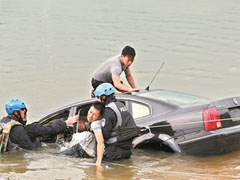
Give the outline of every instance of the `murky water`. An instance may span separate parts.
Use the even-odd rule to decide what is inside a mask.
[[[119,1],[95,0],[87,2],[72,0],[65,1],[61,0],[0,0],[0,115],[5,116],[4,103],[10,98],[19,98],[25,101],[29,110],[29,122],[35,121],[48,112],[69,103],[89,97],[91,76],[98,65],[106,59],[119,53],[124,46],[128,44],[136,48],[137,55],[135,61],[131,68],[138,86],[143,89],[147,87],[161,63],[165,61],[164,67],[152,85],[151,88],[161,88],[186,92],[210,98],[219,98],[240,95],[240,85],[239,81],[240,69],[240,23],[239,19],[240,11],[240,3],[236,0],[215,0],[209,1],[175,0],[171,1],[155,0],[123,0]],[[132,159],[113,163],[104,163],[105,171],[101,173],[96,173],[94,162],[90,160],[82,160],[54,155],[59,149],[52,145],[33,152],[25,152],[1,156],[0,171],[0,179],[8,178],[17,179],[90,179],[101,178],[112,179],[240,179],[240,152],[214,157],[200,158],[167,154],[159,152],[147,152],[139,150],[134,150]]]

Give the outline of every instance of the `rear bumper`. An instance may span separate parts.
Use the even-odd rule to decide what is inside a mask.
[[[240,150],[240,125],[232,127],[228,128],[220,129],[214,131],[210,131],[208,135],[186,141],[180,142],[179,145],[180,146],[183,153],[191,155],[197,155],[201,156],[210,155],[215,155],[228,153],[233,151]]]

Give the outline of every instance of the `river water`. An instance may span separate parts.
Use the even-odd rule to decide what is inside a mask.
[[[5,116],[4,105],[10,98],[18,98],[24,100],[29,110],[29,122],[35,121],[50,111],[70,103],[89,97],[91,75],[94,71],[105,59],[118,54],[125,45],[132,45],[136,50],[137,55],[131,69],[138,87],[145,89],[149,84],[160,65],[165,61],[165,65],[151,86],[151,88],[160,88],[185,92],[214,99],[239,95],[240,55],[240,5],[238,0],[213,0],[209,1],[177,0],[166,1],[160,0],[123,0],[119,1],[97,0],[88,1],[70,0],[0,0],[0,116]],[[96,171],[94,161],[55,156],[59,149],[53,145],[47,145],[33,152],[22,152],[15,154],[2,155],[0,165],[0,179],[93,179],[97,178],[110,179],[204,179],[240,179],[240,152],[236,152],[226,155],[214,157],[193,157],[168,154],[162,152],[134,150],[132,159],[113,163],[104,163],[105,170],[101,173]]]

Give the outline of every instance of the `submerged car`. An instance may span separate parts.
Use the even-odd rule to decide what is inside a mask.
[[[222,154],[234,151],[240,149],[240,97],[235,97],[218,100],[213,100],[184,93],[158,89],[153,90],[147,90],[132,94],[116,95],[117,99],[125,104],[129,111],[132,115],[138,127],[141,127],[142,131],[139,136],[134,139],[133,144],[133,148],[150,148],[162,151],[173,152],[192,155],[199,155],[201,156]],[[86,119],[88,110],[93,102],[97,101],[96,97],[91,99],[80,101],[61,108],[48,114],[39,120],[38,123],[43,124],[48,124],[57,119],[67,120],[68,117],[79,114],[81,119]],[[49,142],[55,142],[62,138],[66,140],[70,139],[73,133],[75,128],[68,128],[62,135],[43,137],[44,141]]]

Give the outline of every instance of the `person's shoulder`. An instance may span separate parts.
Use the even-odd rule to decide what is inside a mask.
[[[110,121],[115,121],[117,117],[115,112],[109,107],[106,107],[103,114],[104,119],[105,119],[108,123],[110,119]]]
[[[103,120],[105,119],[99,119],[101,120],[97,120],[91,123],[91,127],[94,132],[98,132],[102,131],[101,128],[106,124],[103,124]]]
[[[97,120],[91,123],[91,127],[95,127],[103,125],[102,124],[103,119],[98,119],[100,120]]]
[[[0,121],[1,122],[5,120],[5,119],[9,119],[9,117],[2,117]]]
[[[20,125],[16,125],[11,128],[11,132],[15,132],[16,133],[26,131],[24,127],[25,126]]]
[[[116,56],[111,57],[106,61],[115,61],[113,62],[117,61],[117,63],[120,59],[120,55],[116,55]]]
[[[104,114],[103,112],[104,115],[114,113],[114,111],[109,107],[105,107]]]
[[[121,105],[125,106],[126,105],[122,102],[118,100],[115,101],[115,102],[117,106],[120,105]]]

